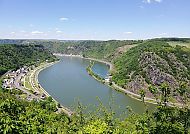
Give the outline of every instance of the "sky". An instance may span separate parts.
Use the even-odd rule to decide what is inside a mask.
[[[137,39],[143,39],[163,37],[190,37],[190,0],[0,0],[0,39],[50,39],[73,40],[109,40],[116,39],[120,40]]]

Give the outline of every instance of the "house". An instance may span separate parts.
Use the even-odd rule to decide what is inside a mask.
[[[106,77],[105,80],[106,83],[109,83],[110,81],[109,77]]]
[[[20,74],[21,70],[19,69],[15,72],[18,74]]]
[[[7,88],[7,85],[4,83],[2,86],[2,88]]]
[[[3,83],[7,83],[8,81],[8,79],[4,79],[3,82]]]
[[[46,97],[47,96],[43,93],[41,97],[41,99],[45,99]]]
[[[16,77],[17,75],[18,74],[14,71],[13,71],[9,73],[5,76],[12,78]]]
[[[39,92],[35,91],[34,94],[35,96],[39,95]]]

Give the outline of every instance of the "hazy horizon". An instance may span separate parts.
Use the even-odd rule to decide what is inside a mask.
[[[22,38],[15,39],[13,38],[0,38],[0,40],[50,40],[65,41],[107,41],[116,40],[120,41],[131,40],[149,40],[154,39],[167,38],[165,39],[170,38],[179,38],[180,39],[185,38],[189,39],[190,37],[160,37],[156,38],[157,37],[153,38],[141,39],[109,39],[105,40],[101,39],[103,40],[93,39],[39,39],[35,38],[37,39],[34,39],[30,38],[32,39]]]

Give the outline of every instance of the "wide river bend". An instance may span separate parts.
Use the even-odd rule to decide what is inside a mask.
[[[123,93],[117,91],[97,81],[87,73],[86,68],[89,65],[90,61],[88,60],[76,57],[66,57],[62,56],[64,57],[60,57],[60,62],[57,63],[45,69],[40,72],[38,78],[39,82],[44,89],[55,99],[61,104],[69,108],[73,109],[74,106],[76,106],[79,100],[83,105],[88,106],[87,110],[94,110],[94,106],[97,106],[99,103],[99,98],[103,105],[108,107],[111,103],[111,105],[118,115],[124,112],[128,106],[133,109],[134,112],[139,113],[143,113],[145,107],[143,103],[131,98]],[[96,73],[103,77],[107,76],[109,68],[105,63],[96,62],[92,69]],[[153,107],[152,105],[149,107]]]

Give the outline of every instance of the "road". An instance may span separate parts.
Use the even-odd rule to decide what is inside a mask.
[[[18,89],[22,91],[27,94],[27,95],[31,97],[31,99],[38,99],[40,98],[31,93],[27,90],[25,89],[21,86],[20,85],[21,77],[25,75],[22,73],[19,74],[19,75],[15,77],[14,86]]]
[[[19,75],[15,77],[14,86],[18,89],[22,91],[28,95],[28,97],[29,95],[31,99],[35,99],[37,100],[41,99],[37,96],[36,96],[28,91],[29,90],[24,89],[22,86],[21,87],[19,83],[20,83],[22,75],[23,77],[24,75],[25,74],[21,73]],[[63,106],[61,107],[63,108],[58,108],[58,111],[56,112],[60,113],[63,112],[67,114],[69,116],[71,116],[73,113],[71,110]]]
[[[137,94],[127,90],[128,89],[125,89],[119,86],[113,82],[112,83],[114,88],[118,89],[123,92],[130,95],[135,96],[135,97],[140,98],[141,96]],[[156,100],[151,98],[146,97],[143,99],[156,102]]]

